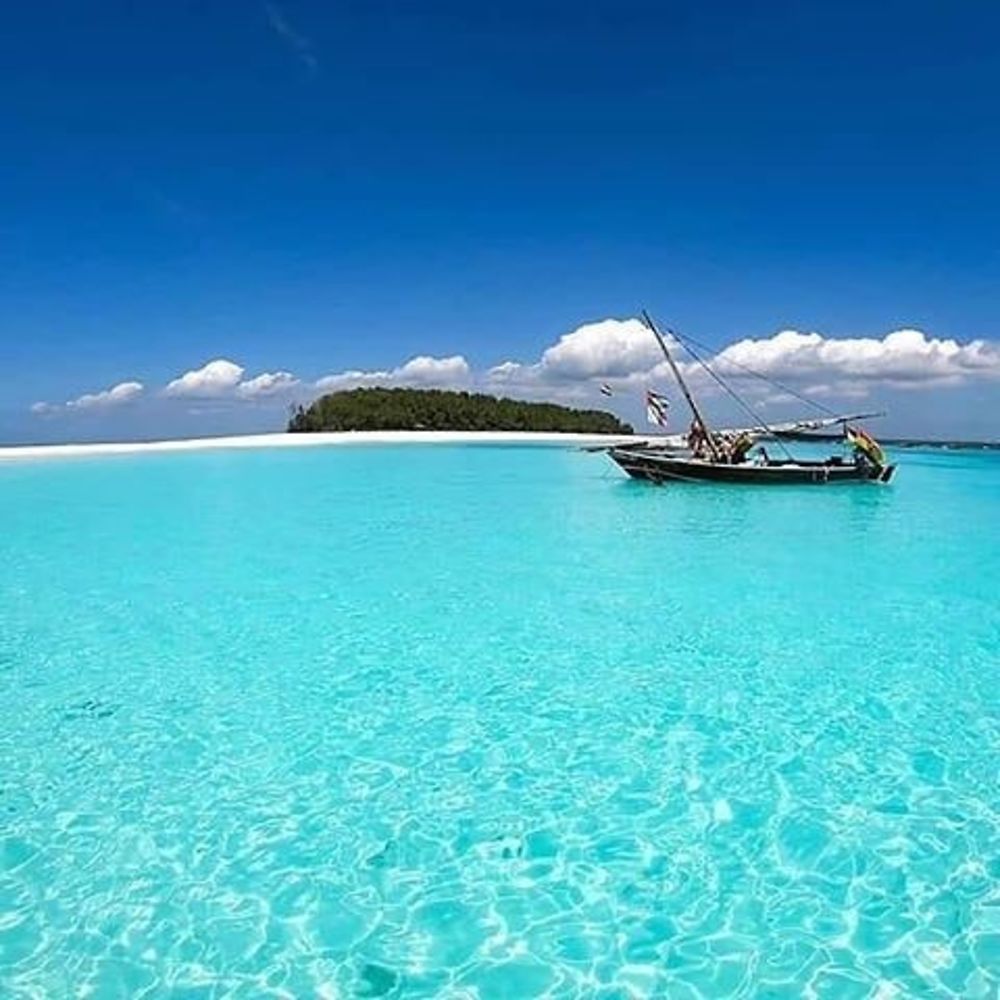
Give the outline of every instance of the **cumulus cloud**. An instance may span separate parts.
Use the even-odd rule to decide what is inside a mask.
[[[239,382],[235,387],[237,395],[245,399],[257,399],[274,397],[292,389],[298,385],[299,381],[292,373],[285,371],[261,373],[253,378]]]
[[[980,339],[961,345],[956,340],[932,338],[916,328],[890,332],[884,338],[826,338],[817,333],[803,333],[793,330],[783,330],[769,338],[740,340],[718,353],[715,360],[724,371],[726,362],[734,362],[777,379],[818,378],[848,381],[882,381],[897,387],[939,383],[956,383],[975,378],[1000,378],[1000,346]]]
[[[729,381],[751,369],[810,396],[843,399],[868,395],[876,387],[911,388],[958,385],[1000,379],[1000,342],[977,339],[963,344],[953,339],[933,337],[917,329],[895,330],[880,338],[836,338],[788,329],[768,337],[740,339],[706,358]],[[324,392],[374,385],[449,388],[471,388],[529,398],[593,403],[603,382],[624,395],[670,382],[672,376],[654,338],[638,318],[609,319],[584,324],[558,338],[533,361],[506,360],[485,370],[473,371],[465,357],[418,355],[396,367],[378,370],[349,370],[327,375],[308,386]],[[288,370],[266,371],[246,379],[244,366],[219,357],[168,382],[159,393],[164,397],[264,403],[290,397],[302,381]],[[107,408],[136,399],[145,391],[141,382],[130,381],[59,404],[36,402],[30,409],[40,415]],[[676,350],[673,356],[700,396],[720,391],[698,363]],[[740,392],[761,404],[778,406],[789,402],[788,395],[760,382],[741,377]]]
[[[559,338],[557,342],[545,350],[537,362],[526,364],[509,360],[488,369],[485,375],[486,384],[496,390],[532,396],[554,395],[566,399],[580,399],[592,394],[598,383],[606,382],[618,390],[631,389],[669,374],[662,353],[650,332],[639,319],[608,319],[583,325]]]
[[[289,391],[299,384],[298,378],[288,371],[263,372],[249,379],[244,379],[245,367],[227,359],[214,359],[198,369],[191,370],[168,383],[162,391],[165,396],[216,400],[239,399],[251,401],[273,398]]]
[[[423,355],[412,358],[404,364],[393,369],[372,371],[351,370],[321,377],[314,385],[325,392],[367,386],[401,386],[449,388],[458,387],[468,384],[472,376],[471,368],[465,358],[459,355],[441,358]]]
[[[110,408],[134,400],[144,392],[144,385],[137,381],[125,381],[103,391],[84,394],[61,405],[44,402],[36,402],[30,408],[31,412],[38,415],[51,415],[63,409],[72,410],[98,410]]]
[[[405,381],[422,384],[454,384],[464,382],[470,375],[470,367],[463,356],[456,355],[443,358],[437,358],[429,356],[416,356],[405,363],[397,372],[398,377]]]
[[[109,389],[95,393],[85,394],[64,404],[69,408],[90,409],[110,407],[136,399],[144,390],[143,384],[137,381],[128,381],[117,384]]]
[[[794,382],[801,387],[816,386],[820,395],[863,396],[875,383],[903,387],[958,384],[975,379],[1000,379],[1000,345],[979,339],[963,345],[954,340],[931,337],[915,328],[891,332],[882,338],[828,338],[814,332],[781,331],[768,338],[739,340],[706,359],[723,375],[738,376],[745,367],[780,381]],[[671,377],[653,337],[640,321],[609,319],[580,326],[544,351],[537,362],[526,364],[508,360],[486,371],[486,383],[498,389],[538,395],[545,391],[572,398],[586,395],[602,380],[623,391]],[[705,391],[714,389],[702,368],[676,352],[679,368]]]
[[[241,380],[244,372],[243,367],[227,359],[214,359],[200,368],[191,370],[168,383],[163,391],[165,396],[207,398],[222,397],[234,391]]]
[[[561,336],[558,342],[544,351],[539,365],[549,379],[575,380],[594,377],[620,377],[651,369],[664,359],[650,332],[639,319],[608,319],[598,322],[585,324],[570,333]]]

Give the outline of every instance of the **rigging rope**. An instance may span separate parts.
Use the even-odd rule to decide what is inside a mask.
[[[686,342],[687,338],[682,338],[674,331],[668,328],[668,332],[680,343],[703,369],[710,375],[713,380],[725,390],[750,417],[756,427],[764,430],[778,445],[790,460],[794,461],[794,457],[784,442],[748,404],[725,382],[693,348],[690,343]]]
[[[724,358],[724,363],[730,364],[748,374],[774,386],[782,391],[787,393],[805,404],[814,408],[828,416],[839,416],[836,412],[822,404],[810,399],[788,386],[730,358]],[[702,350],[712,353],[713,349],[701,343],[688,335],[678,335],[676,331],[670,330],[671,335],[683,346],[689,350],[688,344],[693,344]]]

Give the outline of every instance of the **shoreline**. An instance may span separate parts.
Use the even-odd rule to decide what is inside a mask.
[[[316,432],[302,433],[276,432],[257,434],[146,441],[11,445],[0,445],[0,463],[23,460],[222,450],[393,445],[442,445],[457,444],[483,446],[583,447],[612,446],[618,444],[660,441],[674,445],[677,435],[614,435],[548,432],[490,431],[387,431]],[[965,450],[1000,450],[1000,442],[993,442],[902,439],[882,439],[887,446],[902,449]]]
[[[0,446],[0,462],[17,460],[220,450],[414,444],[424,445],[467,444],[486,446],[523,445],[547,447],[585,447],[651,440],[656,435],[634,436],[544,432],[488,431],[349,431],[340,432],[290,433],[286,432],[201,438],[161,440],[144,442],[114,442]]]

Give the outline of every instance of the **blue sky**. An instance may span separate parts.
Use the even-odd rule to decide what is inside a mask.
[[[722,353],[749,339],[737,354],[821,394],[827,404],[881,403],[891,407],[886,432],[1000,437],[1000,323],[1000,186],[997,182],[1000,7],[992,3],[504,3],[93,3],[12,6],[0,42],[0,105],[5,129],[0,171],[0,440],[8,442],[154,436],[279,428],[289,400],[309,398],[325,386],[373,381],[498,387],[524,395],[594,403],[600,380],[619,379],[612,405],[634,419],[641,386],[660,379],[626,322],[643,306]],[[167,384],[216,360],[224,365],[167,392]],[[761,399],[773,416],[786,415],[786,402]]]

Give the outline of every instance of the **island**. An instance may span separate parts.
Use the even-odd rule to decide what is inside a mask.
[[[430,431],[502,431],[632,435],[632,427],[607,411],[575,409],[551,403],[528,402],[478,393],[429,389],[371,387],[336,392],[322,396],[307,406],[297,406],[286,429],[292,433],[315,432],[396,430]]]

